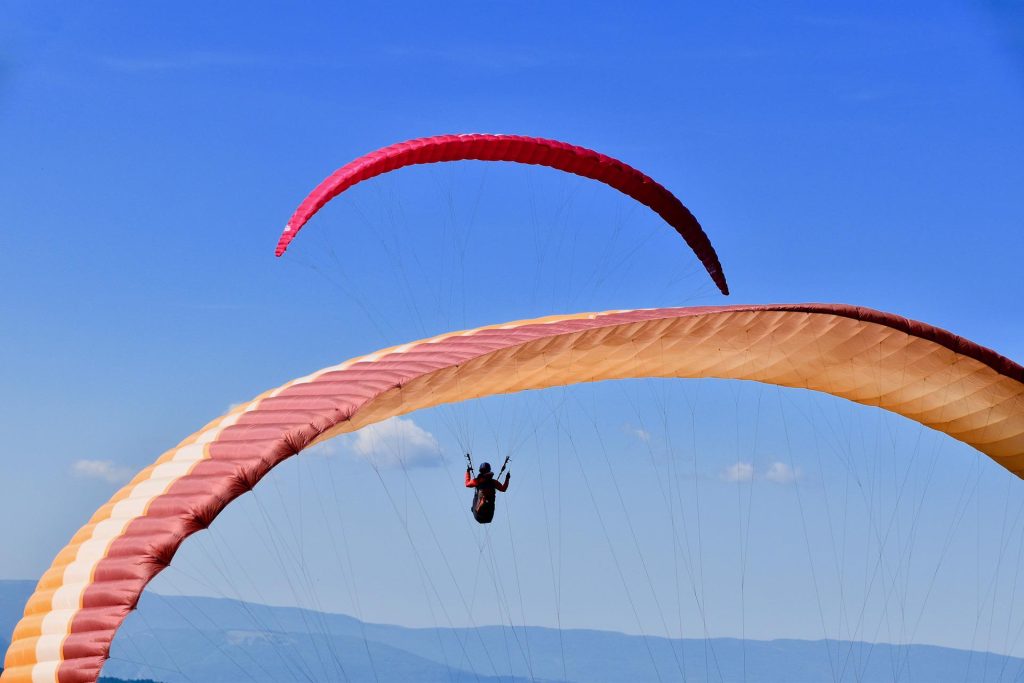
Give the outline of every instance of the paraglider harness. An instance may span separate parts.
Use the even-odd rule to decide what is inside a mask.
[[[475,490],[470,510],[473,514],[475,520],[481,524],[487,524],[492,521],[495,509],[495,486],[482,486],[478,485]],[[511,456],[507,456],[496,478],[491,472],[491,477],[488,481],[497,481],[505,471]],[[466,457],[468,470],[476,480],[471,455],[467,452]]]

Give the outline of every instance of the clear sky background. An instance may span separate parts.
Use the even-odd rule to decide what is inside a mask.
[[[358,155],[399,140],[449,132],[507,132],[558,138],[600,150],[635,165],[678,194],[701,220],[721,255],[736,303],[824,301],[872,306],[945,327],[1020,361],[1024,356],[1024,26],[1019,3],[685,4],[395,4],[374,8],[336,5],[14,2],[0,8],[0,379],[0,578],[36,578],[78,526],[134,472],[228,407],[279,383],[349,357],[445,330],[558,312],[723,302],[675,236],[652,215],[597,184],[541,169],[466,165],[409,170],[358,188],[315,219],[281,261],[272,256],[277,236],[295,205],[325,174]],[[323,607],[406,625],[470,623],[455,584],[516,577],[520,588],[499,601],[518,623],[583,626],[647,633],[906,639],[1020,652],[1010,573],[991,569],[1020,547],[1019,526],[988,523],[1024,499],[1019,487],[965,449],[900,420],[829,399],[707,381],[684,386],[642,383],[554,392],[413,416],[378,433],[379,443],[349,439],[273,475],[262,503],[242,501],[155,586],[166,592],[201,592]],[[466,524],[459,460],[465,446],[483,456],[515,445],[516,485],[489,536]],[[674,452],[688,471],[687,552],[658,535],[665,508],[649,508],[650,483]],[[925,520],[879,554],[868,531],[848,533],[862,569],[836,573],[830,513],[843,509],[853,530],[883,528],[896,499]],[[897,627],[878,598],[828,597],[843,580],[872,595],[880,584],[930,609],[922,625]],[[327,550],[339,533],[313,503],[294,507],[336,467],[349,561]],[[303,560],[280,570],[267,538],[291,536],[309,534],[284,555]],[[888,583],[871,584],[858,573],[886,552]],[[854,627],[842,614],[870,603],[870,626]],[[714,614],[708,627],[691,599],[697,593]],[[571,513],[557,511],[565,485],[574,492]],[[947,531],[963,510],[951,552],[943,551]],[[249,577],[208,578],[242,563]],[[480,560],[492,545],[499,561],[488,574]],[[407,471],[382,454],[391,450],[412,459]],[[862,512],[846,493],[872,490]],[[588,488],[610,518],[597,524]],[[619,493],[635,507],[632,516],[618,513]],[[912,471],[907,497],[892,483]],[[930,587],[938,557],[945,568],[934,592]],[[235,561],[209,557],[230,543]],[[619,563],[634,584],[631,596],[615,569]],[[266,529],[251,521],[295,515]],[[596,468],[579,488],[579,463]],[[921,538],[912,563],[907,539]],[[807,590],[812,565],[821,586]],[[501,609],[476,619],[504,621]]]

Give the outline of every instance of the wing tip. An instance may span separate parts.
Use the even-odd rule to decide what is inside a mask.
[[[730,296],[730,291],[729,286],[723,271],[719,268],[713,270],[709,270],[712,279],[723,296]]]
[[[284,254],[297,231],[292,229],[292,223],[289,221],[282,232],[275,249],[275,256],[279,257]]]

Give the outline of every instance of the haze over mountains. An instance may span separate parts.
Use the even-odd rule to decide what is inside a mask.
[[[223,599],[144,595],[139,611],[130,616],[116,640],[104,675],[128,680],[155,679],[163,683],[260,681],[343,681],[469,683],[627,683],[683,680],[694,683],[885,683],[918,681],[924,683],[981,683],[1017,680],[1024,671],[1024,659],[923,645],[901,646],[831,641],[672,640],[599,631],[497,626],[469,629],[411,628],[365,623],[348,616],[242,603]],[[5,648],[33,582],[0,580],[0,646]]]

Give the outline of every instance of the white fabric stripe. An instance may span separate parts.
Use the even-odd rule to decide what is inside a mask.
[[[177,462],[192,463],[196,462],[204,457],[206,443],[192,443],[178,448],[167,462]]]
[[[56,680],[56,674],[61,658],[60,652],[64,637],[62,633],[53,635],[46,635],[40,636],[36,646],[36,650],[37,656],[41,654],[45,656],[46,660],[41,660],[40,664],[44,663],[49,664],[43,670],[43,676],[49,675],[49,678],[37,678],[36,671],[39,667],[38,663],[33,670],[33,681],[44,680],[50,683]]]
[[[54,635],[63,637],[64,634],[54,624],[61,620],[74,615],[69,615],[68,612],[77,611],[77,607],[70,609],[60,609],[54,610],[44,616],[40,626],[41,633],[45,635]]]
[[[176,479],[185,474],[190,470],[193,462],[175,459],[156,466],[153,470],[151,480],[158,479]]]
[[[59,659],[58,661],[46,661],[38,663],[32,668],[32,679],[33,683],[55,683],[57,680],[57,674],[60,663]]]

